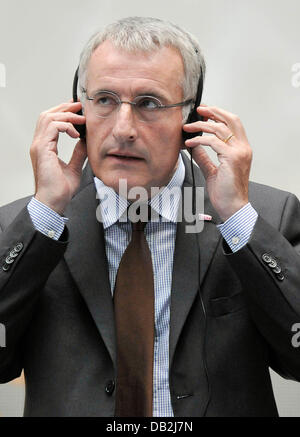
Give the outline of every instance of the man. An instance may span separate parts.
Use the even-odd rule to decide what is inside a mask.
[[[0,319],[7,329],[6,348],[1,348],[0,377],[3,383],[15,378],[24,370],[26,383],[25,416],[112,416],[116,415],[191,416],[277,416],[268,367],[288,378],[300,380],[300,354],[292,341],[293,327],[300,317],[299,202],[293,195],[248,181],[252,154],[242,123],[237,116],[216,107],[200,106],[196,109],[203,120],[185,124],[204,64],[199,45],[193,37],[177,27],[161,20],[136,17],[120,20],[93,37],[82,52],[79,74],[81,102],[64,103],[41,114],[30,151],[36,186],[35,195],[1,208],[0,215],[1,234]],[[140,236],[147,236],[147,245],[143,240],[144,253],[151,252],[153,279],[142,259],[134,264],[146,274],[128,274],[123,289],[120,270],[133,238],[130,224],[121,220],[130,203],[119,194],[119,181],[126,180],[128,190],[143,187],[151,196],[151,188],[192,188],[192,176],[187,157],[180,152],[187,147],[193,149],[193,157],[200,168],[194,166],[198,187],[206,187],[204,209],[206,221],[202,233],[186,233],[186,221],[176,221],[180,199],[175,197],[173,209],[159,209],[153,196],[149,204],[160,213],[159,221],[149,221]],[[154,340],[144,342],[144,333],[138,336],[135,345],[120,318],[128,313],[135,320],[135,311],[139,314],[141,331],[149,312],[142,313],[144,305],[118,307],[118,301],[141,280],[145,280],[138,293],[154,288]],[[68,164],[59,160],[57,146],[59,133],[65,132],[74,139],[80,135],[74,126],[86,124],[86,140],[80,139]],[[131,370],[132,358],[151,369],[151,388]],[[111,192],[118,205],[117,211],[106,210],[103,192]],[[206,146],[216,151],[220,165],[216,166],[206,154]],[[186,132],[210,134],[183,141],[182,126]],[[138,355],[139,348],[148,348],[150,343],[153,355],[142,354]],[[148,405],[143,414],[136,410],[147,398]],[[100,198],[101,222],[95,217]],[[127,340],[131,352],[126,354],[122,348]],[[87,156],[89,161],[82,174],[82,167]],[[82,107],[84,115],[76,114]]]

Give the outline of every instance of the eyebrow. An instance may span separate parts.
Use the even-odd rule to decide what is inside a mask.
[[[160,100],[167,100],[166,96],[163,95],[155,91],[151,90],[147,90],[139,93],[137,96],[150,96],[155,97]]]
[[[154,97],[158,99],[163,101],[167,101],[168,100],[167,97],[159,93],[159,92],[148,89],[149,90],[143,90],[143,92],[139,92],[139,93],[135,95],[135,97],[144,96],[149,96]],[[119,96],[118,92],[108,89],[98,89],[92,93],[92,95],[96,95],[102,92],[108,92],[113,93]]]

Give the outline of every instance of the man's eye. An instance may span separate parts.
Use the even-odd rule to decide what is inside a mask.
[[[157,100],[152,99],[148,98],[143,98],[143,99],[139,101],[138,106],[141,109],[151,110],[159,108],[161,105],[161,103]]]
[[[99,96],[95,98],[95,103],[100,106],[108,106],[115,105],[117,103],[115,99],[110,96]]]

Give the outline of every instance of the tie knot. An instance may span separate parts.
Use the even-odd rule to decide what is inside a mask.
[[[144,214],[141,215],[141,220],[139,220],[136,222],[131,222],[133,232],[138,231],[144,231],[144,229],[147,223],[151,218],[151,209],[150,205],[148,205],[147,216]],[[137,208],[137,213],[140,214],[140,208]]]
[[[146,227],[147,222],[146,222],[139,221],[135,223],[131,223],[132,225],[132,230],[133,232],[138,231],[144,231],[145,225]]]

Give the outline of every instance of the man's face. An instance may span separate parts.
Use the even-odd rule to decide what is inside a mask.
[[[87,147],[89,160],[94,174],[107,185],[118,191],[119,179],[126,179],[128,189],[138,185],[146,188],[149,194],[151,186],[160,187],[166,185],[171,178],[177,166],[178,155],[182,145],[182,108],[178,107],[162,110],[156,120],[151,122],[144,122],[139,120],[130,104],[123,104],[107,118],[100,118],[96,116],[92,108],[92,102],[86,100],[85,111],[87,131]],[[131,101],[138,95],[148,95],[160,96],[161,104],[173,104],[183,100],[182,89],[182,84],[184,69],[181,56],[175,49],[166,47],[152,53],[131,53],[115,48],[111,42],[106,41],[93,52],[88,66],[87,77],[87,96],[93,96],[98,90],[108,90],[114,92],[124,101]],[[115,157],[118,153],[132,155],[141,159]]]

